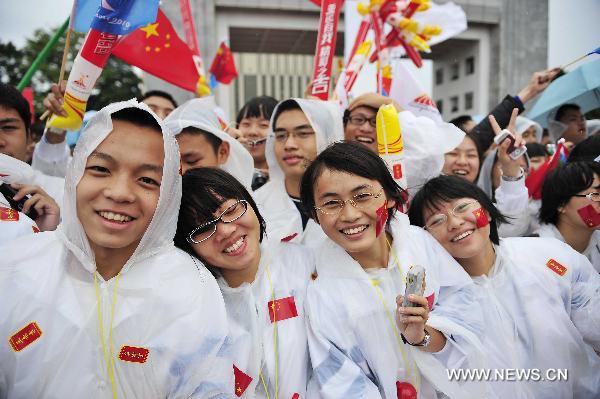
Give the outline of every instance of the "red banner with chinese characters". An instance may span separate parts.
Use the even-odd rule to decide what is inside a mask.
[[[323,0],[321,6],[320,22],[317,40],[314,62],[314,69],[312,83],[311,95],[323,100],[327,100],[329,95],[329,89],[331,81],[332,61],[334,56],[338,22],[340,11],[342,6],[343,0]]]

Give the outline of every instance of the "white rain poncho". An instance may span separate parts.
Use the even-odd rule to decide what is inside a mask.
[[[284,239],[314,247],[323,240],[325,236],[320,226],[311,219],[307,223],[306,227],[303,232],[301,214],[287,193],[285,186],[285,177],[283,171],[279,165],[274,151],[275,139],[273,133],[273,125],[274,117],[278,112],[278,108],[282,101],[273,111],[270,123],[270,129],[267,139],[265,153],[270,175],[269,181],[263,186],[254,192],[253,195],[266,222],[268,237],[273,240],[279,240]],[[304,113],[314,130],[317,147],[317,155],[329,145],[335,142],[343,140],[343,124],[338,105],[332,102],[294,98]]]
[[[534,126],[536,131],[536,142],[541,143],[543,132],[543,130],[540,124],[532,120],[522,116],[517,116],[515,127],[516,133],[521,135],[532,126]]]
[[[600,273],[600,230],[595,230],[592,234],[590,241],[587,247],[583,253],[588,259],[596,270]],[[561,241],[565,242],[564,238],[556,226],[552,224],[544,224],[539,225],[541,226],[534,232],[541,237],[546,237],[555,238]]]
[[[490,384],[498,398],[534,397],[538,399],[569,398],[583,399],[600,397],[600,359],[593,350],[600,350],[600,277],[585,258],[566,245],[553,239],[527,238],[508,238],[500,240],[500,246],[495,246],[496,261],[488,275],[473,278],[477,288],[476,300],[482,306],[485,319],[485,332],[482,339],[489,361],[488,368],[500,370],[517,369],[522,371],[537,370],[546,381],[497,381]],[[549,381],[557,376],[555,370],[568,371],[568,380]],[[520,396],[515,392],[515,388],[523,390]]]
[[[406,175],[409,195],[413,196],[421,186],[431,179],[440,175],[445,161],[444,154],[454,149],[461,143],[465,136],[464,132],[452,124],[441,122],[436,122],[429,118],[422,116],[415,116],[411,111],[403,111],[398,114],[401,128],[404,147],[403,154],[403,166]]]
[[[21,212],[11,209],[9,204],[5,200],[1,193],[0,196],[0,246],[4,245],[8,242],[22,236],[30,235],[39,232],[39,230],[35,222],[26,215]]]
[[[314,268],[314,258],[310,252],[297,244],[264,241],[261,245],[261,259],[255,279],[251,284],[245,283],[238,287],[232,289],[221,276],[218,280],[225,300],[230,326],[231,356],[234,366],[238,369],[235,388],[237,397],[250,398],[293,398],[295,394],[302,398],[306,398],[306,389],[310,368],[304,314],[304,303],[307,286]],[[273,314],[268,306],[275,297],[277,311]],[[261,372],[269,393],[265,394],[263,383],[260,377]],[[276,320],[276,338],[271,316]],[[275,394],[277,383],[278,395]]]
[[[229,143],[230,147],[230,152],[228,160],[220,167],[233,176],[250,191],[254,168],[254,162],[250,153],[246,150],[242,144],[225,132],[222,129],[216,114],[208,105],[204,99],[192,99],[176,108],[164,121],[166,126],[172,134],[177,135],[184,129],[188,127],[194,127],[214,135],[220,139]]]
[[[497,154],[497,149],[494,149],[486,156],[481,168],[477,182],[477,185],[487,194],[490,199],[494,200],[496,206],[501,213],[507,217],[509,223],[503,223],[499,225],[498,232],[500,237],[515,237],[527,234],[531,221],[531,210],[529,206],[529,196],[524,177],[516,181],[510,181],[500,178],[500,185],[493,192],[492,173]]]
[[[39,186],[61,207],[63,200],[65,179],[47,175],[39,171],[34,169],[28,164],[17,159],[4,154],[0,154],[0,177],[4,182],[11,183],[16,183]]]
[[[119,277],[105,281],[97,273],[98,283],[95,290],[96,266],[93,253],[76,211],[76,188],[83,174],[88,156],[112,131],[111,113],[129,107],[136,107],[153,114],[146,105],[131,100],[108,105],[92,119],[82,135],[66,177],[63,222],[57,230],[19,239],[0,250],[0,335],[5,342],[0,347],[0,398],[113,398],[113,393],[100,336],[103,330],[107,348],[112,343],[117,398],[191,398],[224,397],[231,380],[231,364],[219,356],[228,332],[224,303],[216,281],[203,265],[175,247],[172,242],[175,231],[181,194],[181,178],[178,173],[179,157],[175,137],[163,133],[165,155],[160,195],[155,213],[137,248],[122,269]],[[110,314],[114,305],[114,320],[110,329]],[[99,325],[99,314],[103,314],[103,326]],[[165,133],[164,125],[157,119]]]
[[[449,380],[446,369],[471,368],[484,367],[479,362],[484,353],[477,338],[484,328],[481,311],[474,299],[475,286],[463,268],[424,230],[410,225],[406,215],[397,213],[391,221],[390,230],[393,240],[389,263],[386,268],[365,271],[345,250],[329,239],[316,250],[317,278],[308,286],[306,302],[309,347],[313,370],[313,375],[323,398],[397,398],[397,382],[410,382],[419,392],[419,398],[436,398],[435,389],[454,399],[483,398],[485,386],[478,383],[461,384]],[[405,292],[405,275],[410,265],[421,264],[426,270],[426,288],[424,294],[433,305],[427,324],[443,333],[448,338],[445,347],[436,354],[425,353],[416,347],[403,344],[395,320],[396,296]]]

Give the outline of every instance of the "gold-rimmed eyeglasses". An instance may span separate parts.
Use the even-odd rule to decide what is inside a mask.
[[[362,192],[357,194],[346,200],[336,199],[332,199],[327,201],[319,207],[314,207],[315,210],[320,212],[326,215],[335,215],[339,214],[346,204],[349,203],[356,208],[363,209],[371,204],[373,200],[378,199],[384,192],[383,188],[376,194],[369,192]]]

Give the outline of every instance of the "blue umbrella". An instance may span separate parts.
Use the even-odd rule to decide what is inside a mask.
[[[565,103],[574,103],[580,106],[584,113],[600,107],[600,57],[579,67],[552,82],[542,94],[531,110],[528,113],[528,117],[540,123],[543,127],[547,127],[549,116],[561,105]]]

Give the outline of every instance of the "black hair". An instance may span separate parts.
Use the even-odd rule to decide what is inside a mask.
[[[470,121],[474,121],[470,115],[461,115],[457,117],[450,120],[449,122],[462,130],[466,132],[464,128],[464,124]]]
[[[245,103],[238,113],[236,119],[236,123],[238,124],[245,118],[263,118],[267,120],[270,120],[274,109],[278,102],[276,99],[270,96],[259,96],[251,99]]]
[[[540,156],[547,156],[549,155],[546,149],[546,146],[536,142],[532,143],[527,143],[526,146],[527,150],[527,154],[529,158]]]
[[[156,131],[162,135],[162,129],[160,125],[151,113],[142,109],[133,107],[127,107],[115,112],[111,114],[111,119],[123,121],[131,123],[139,127],[148,128]]]
[[[224,141],[214,134],[192,126],[188,126],[182,130],[180,134],[185,134],[200,135],[204,137],[208,141],[212,148],[215,154],[218,154],[219,148]]]
[[[318,155],[306,170],[302,178],[300,190],[301,200],[313,219],[317,222],[317,216],[315,208],[314,189],[317,180],[326,169],[353,174],[368,179],[378,181],[382,186],[388,199],[395,200],[397,205],[406,203],[408,197],[406,192],[396,182],[391,175],[384,161],[375,153],[361,144],[353,142],[337,142],[330,145]],[[388,223],[397,208],[388,209]]]
[[[490,227],[490,239],[494,244],[499,244],[498,225],[501,223],[508,223],[507,219],[496,207],[491,200],[480,187],[462,178],[455,176],[446,176],[442,175],[432,179],[425,183],[412,200],[408,215],[412,224],[421,227],[425,226],[424,212],[426,209],[435,210],[440,207],[442,203],[449,202],[462,198],[472,198],[478,201],[481,206],[488,212],[491,218]]]
[[[579,105],[572,103],[565,103],[560,106],[557,110],[555,116],[555,120],[559,121],[563,118],[565,113],[568,111],[573,110],[580,111],[581,109]]]
[[[214,218],[214,212],[225,202],[230,199],[247,201],[254,211],[259,222],[260,228],[260,238],[261,243],[266,233],[266,224],[258,209],[257,205],[250,194],[238,180],[228,173],[218,168],[203,168],[189,169],[182,177],[182,197],[174,242],[177,247],[202,261],[210,269],[219,267],[210,264],[204,259],[195,253],[191,245],[187,240],[188,234],[201,224]]]
[[[594,161],[600,154],[600,136],[594,135],[587,138],[576,145],[571,151],[568,157],[568,162],[587,161]]]
[[[547,175],[542,188],[542,198],[539,218],[542,223],[557,225],[559,217],[559,208],[563,206],[576,194],[590,187],[593,183],[594,179],[594,174],[600,176],[600,164],[593,162],[573,162],[560,166],[552,171]]]
[[[172,96],[172,95],[164,91],[158,90],[152,90],[145,92],[142,96],[142,101],[150,97],[160,97],[165,99],[172,103],[173,107],[177,108],[178,104]]]
[[[274,130],[278,119],[282,113],[293,110],[301,110],[302,112],[302,109],[296,100],[292,99],[288,99],[283,101],[278,104],[277,111],[273,117],[273,120],[272,127]]]
[[[25,97],[14,87],[11,85],[0,82],[0,106],[9,109],[14,109],[19,115],[25,126],[27,136],[29,137],[29,132],[32,118],[29,104]]]

